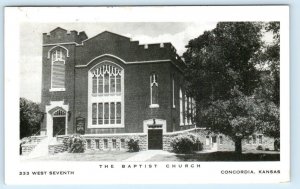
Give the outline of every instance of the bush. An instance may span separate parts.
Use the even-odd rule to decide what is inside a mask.
[[[140,150],[139,145],[139,140],[135,139],[129,139],[131,140],[127,141],[128,149],[129,152],[138,152]]]
[[[200,151],[203,149],[203,145],[200,141],[198,136],[194,134],[189,134],[185,135],[177,136],[171,140],[171,146],[173,150],[173,152],[178,153],[191,153],[194,151]]]
[[[71,136],[67,141],[68,151],[70,153],[83,153],[85,150],[86,140],[79,135],[75,135]]]
[[[270,149],[269,148],[265,148],[265,151],[270,151]]]
[[[256,150],[263,150],[263,148],[260,144],[259,146],[257,146]]]

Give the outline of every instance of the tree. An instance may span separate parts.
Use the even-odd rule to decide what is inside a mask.
[[[279,110],[274,103],[262,98],[262,90],[258,94],[259,88],[263,89],[261,79],[263,74],[257,67],[256,57],[263,57],[259,55],[263,47],[262,34],[263,24],[255,22],[223,22],[217,24],[216,28],[210,31],[207,31],[196,39],[192,39],[187,46],[187,50],[184,54],[184,58],[187,64],[187,68],[185,71],[186,83],[188,95],[195,98],[197,105],[197,116],[196,121],[198,126],[203,126],[212,131],[218,133],[222,133],[232,138],[235,143],[235,151],[240,153],[242,151],[241,140],[259,131],[268,132],[274,131],[274,124],[279,123]],[[266,96],[268,91],[264,91]]]
[[[265,127],[264,134],[268,136],[276,138],[279,142],[280,136],[280,119],[279,115],[280,101],[280,22],[269,22],[263,24],[263,31],[269,35],[272,35],[272,41],[265,42],[259,51],[258,51],[253,59],[259,66],[259,68],[261,71],[261,75],[259,85],[257,89],[255,89],[255,97],[263,99],[265,103],[269,103],[269,107],[272,107],[270,111],[273,112],[278,112],[278,116],[272,117],[278,119],[272,123],[274,124]],[[274,104],[276,105],[274,108]]]
[[[39,108],[39,104],[35,103],[24,98],[20,98],[20,139],[36,134],[40,129],[40,124],[43,118],[43,112],[41,112]]]
[[[230,98],[230,92],[234,87],[238,87],[240,91],[247,95],[252,94],[258,83],[259,73],[254,64],[248,60],[260,49],[261,43],[261,24],[249,22],[222,22],[217,24],[216,28],[210,31],[207,31],[202,35],[195,39],[190,40],[187,46],[187,50],[183,55],[188,66],[185,73],[189,95],[195,97],[197,102],[218,99],[226,99]]]
[[[263,46],[254,59],[254,60],[260,64],[261,64],[262,70],[270,72],[270,76],[269,81],[274,83],[270,89],[272,92],[272,94],[270,94],[269,99],[275,103],[279,108],[280,104],[280,52],[280,22],[269,22],[265,24],[263,28],[265,32],[271,34],[273,39],[272,42],[264,43]]]
[[[250,136],[255,132],[265,133],[268,132],[273,132],[276,136],[276,125],[278,125],[279,117],[279,110],[273,102],[265,101],[259,98],[255,98],[255,95],[247,96],[242,93],[236,89],[231,90],[232,98],[225,100],[220,100],[212,101],[210,105],[202,112],[203,115],[202,120],[207,127],[217,133],[222,133],[230,137],[235,143],[235,151],[239,153],[242,151],[242,147],[241,143],[242,139],[248,138]]]

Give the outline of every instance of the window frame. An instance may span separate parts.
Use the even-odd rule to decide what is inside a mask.
[[[175,103],[175,77],[173,73],[172,78],[172,107],[175,108],[176,108]]]
[[[223,145],[224,143],[224,139],[223,135],[219,135],[219,145]]]
[[[210,137],[211,136],[206,135],[205,138],[205,145],[208,146],[209,146],[211,142]]]
[[[66,59],[68,56],[68,52],[64,53],[64,51],[66,50],[61,47],[57,47],[53,49],[52,49],[50,53],[51,68],[50,81],[50,87],[49,91],[51,92],[60,91],[64,91],[66,90],[65,86],[66,82]],[[53,66],[56,61],[63,62],[59,64],[63,64],[64,68],[64,82],[63,86],[65,87],[53,87],[53,80],[54,66]],[[58,57],[58,51],[60,55],[60,58],[56,58]],[[53,56],[55,52],[55,60]],[[64,60],[63,58],[64,56]]]
[[[124,69],[119,65],[111,61],[105,60],[94,65],[88,72],[88,128],[125,128],[124,121],[124,115],[125,117],[124,110]],[[109,87],[108,93],[105,93],[104,88],[105,83],[104,76],[107,72],[102,72],[103,76],[101,76],[103,80],[103,89],[102,93],[98,89],[100,81],[100,75],[97,76],[97,87],[94,91],[93,84],[93,78],[97,70],[101,69],[106,66],[111,67],[108,69],[116,69],[115,73],[119,72],[115,75],[114,84],[115,92],[111,92],[111,82],[110,80],[112,72],[109,73],[109,84],[108,89]],[[93,104],[96,104],[97,109],[96,114],[96,124],[94,124],[92,120],[94,115],[92,110]],[[105,124],[105,104],[108,103],[108,124]],[[111,107],[112,103],[115,107],[114,108],[114,123],[111,122]],[[117,76],[119,73],[120,79],[120,92],[117,92]],[[102,124],[100,121],[99,109],[102,102]],[[120,113],[120,119],[117,118]],[[120,105],[120,111],[118,108]],[[121,123],[117,123],[117,121],[120,122]]]
[[[159,89],[158,78],[157,74],[154,72],[152,72],[150,76],[150,103],[149,107],[152,108],[159,108],[159,104],[158,102],[159,96],[158,92],[159,94]],[[157,89],[157,103],[153,103],[153,86],[156,85]]]
[[[179,90],[179,102],[180,116],[180,126],[184,126],[184,117],[183,110],[184,112],[183,107],[183,95],[181,87]]]

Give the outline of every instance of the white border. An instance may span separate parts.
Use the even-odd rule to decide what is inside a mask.
[[[229,6],[199,7],[195,6],[187,7],[120,7],[116,8],[96,7],[69,7],[61,8],[33,7],[5,8],[5,118],[5,183],[10,184],[117,184],[123,183],[126,184],[131,183],[142,184],[146,183],[157,184],[170,183],[174,184],[187,183],[191,184],[200,183],[279,183],[290,181],[290,96],[289,73],[289,6]],[[55,23],[56,22],[125,22],[200,22],[202,18],[206,21],[280,21],[281,23],[280,89],[281,103],[280,115],[281,119],[281,158],[280,162],[200,162],[201,169],[166,169],[165,166],[168,162],[151,162],[159,167],[155,169],[124,169],[120,168],[122,163],[110,162],[106,162],[105,164],[113,163],[116,168],[112,169],[102,169],[98,168],[99,162],[75,162],[70,161],[66,162],[21,162],[18,155],[19,137],[18,125],[19,115],[19,101],[20,83],[15,73],[19,73],[20,43],[19,38],[20,24],[24,22],[36,23],[43,22]],[[232,170],[235,169],[242,170],[276,169],[280,169],[281,174],[277,175],[221,175],[220,170]],[[30,171],[45,170],[70,170],[75,171],[75,175],[61,176],[27,176],[19,176],[19,171]]]

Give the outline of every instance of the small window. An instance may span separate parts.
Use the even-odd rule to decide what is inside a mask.
[[[98,104],[94,103],[92,105],[92,123],[93,125],[97,124],[97,105]]]
[[[91,149],[91,140],[89,139],[87,139],[87,149]]]
[[[184,106],[185,106],[184,111],[184,122],[186,126],[188,124],[188,120],[187,117],[188,119],[187,113],[188,115],[188,105],[187,100],[188,102],[187,97],[185,93],[184,98],[184,103],[185,101]]]
[[[125,149],[125,139],[121,139],[121,148],[124,149]]]
[[[219,144],[222,145],[223,143],[223,136],[219,136]]]
[[[116,139],[112,139],[112,148],[115,149],[116,149]]]
[[[104,149],[108,149],[108,139],[104,139]]]
[[[262,135],[258,135],[259,144],[262,144]]]
[[[158,102],[158,78],[157,74],[153,73],[152,73],[150,77],[150,108],[157,108],[159,107]]]
[[[116,122],[117,124],[121,124],[121,102],[117,102],[116,115]]]
[[[180,125],[184,125],[184,121],[183,108],[182,92],[182,91],[180,88],[179,93],[179,100],[180,114]]]
[[[100,144],[98,139],[95,140],[96,148],[96,149],[100,149]]]
[[[172,105],[174,109],[175,107],[175,82],[174,75],[172,75]]]
[[[210,144],[210,137],[208,136],[206,136],[206,139],[205,144],[208,145]]]
[[[256,135],[254,135],[252,136],[253,140],[253,144],[256,144]]]
[[[252,137],[250,136],[248,136],[247,140],[247,144],[251,144],[252,142]]]

